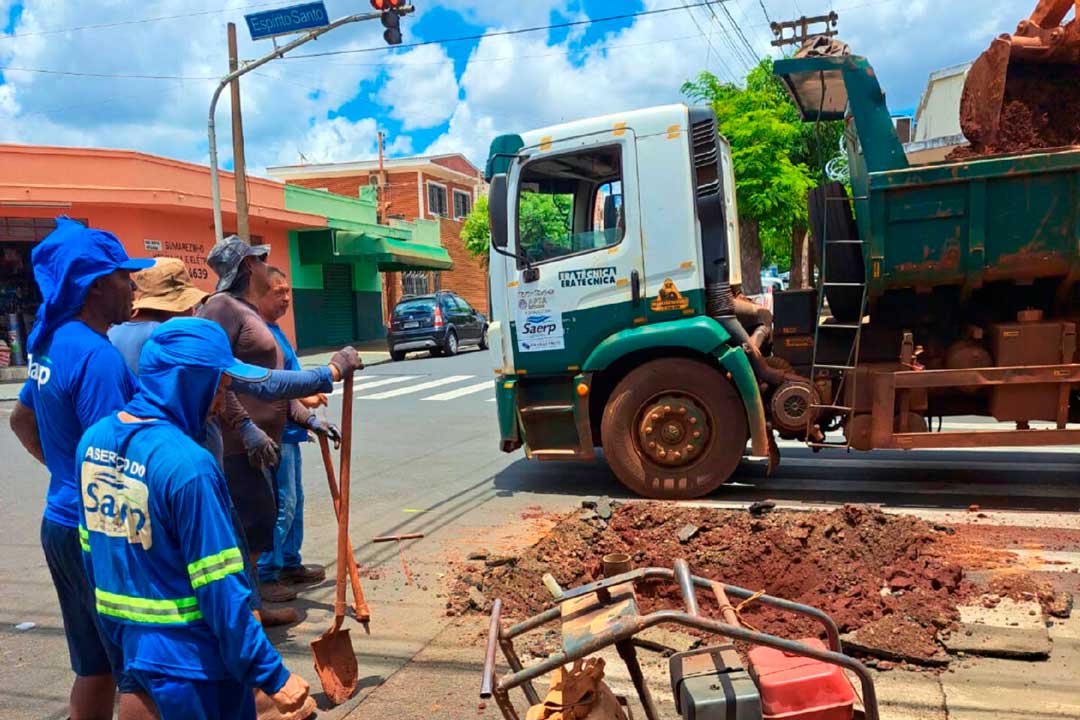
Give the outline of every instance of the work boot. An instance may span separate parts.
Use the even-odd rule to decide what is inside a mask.
[[[274,582],[260,583],[259,588],[260,596],[263,602],[279,603],[291,601],[297,599],[297,593],[290,589],[280,582]]]
[[[315,699],[309,696],[301,709],[292,712],[284,713],[279,710],[269,695],[260,690],[254,690],[257,716],[258,720],[305,720],[313,715],[317,709]]]
[[[326,573],[323,566],[315,564],[306,564],[293,567],[288,567],[281,570],[279,574],[281,583],[288,584],[312,584],[322,582],[326,577]]]
[[[293,607],[271,608],[264,607],[259,610],[252,611],[263,627],[269,627],[293,624],[299,621],[299,612]]]

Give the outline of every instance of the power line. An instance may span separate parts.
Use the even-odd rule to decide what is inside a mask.
[[[555,29],[561,29],[585,25],[603,23],[674,12],[682,10],[682,7],[667,7],[609,16],[551,24],[447,38],[402,44],[391,47],[383,45],[364,48],[348,49],[286,56],[286,59],[298,59],[383,51],[391,49],[401,50],[433,45],[479,40],[492,37],[512,36]],[[706,6],[722,0],[701,0],[686,6],[691,8]]]
[[[207,81],[217,80],[221,78],[210,76],[182,76],[168,75],[100,73],[34,68],[28,68],[12,66],[0,66],[0,73],[15,72],[22,72],[38,74],[93,78],[125,79],[161,80],[184,81]]]
[[[718,52],[713,45],[711,39],[698,22],[686,0],[681,0],[685,8],[693,23],[705,39],[709,48],[734,82],[738,82],[738,75],[732,71],[721,53]],[[735,58],[739,59],[736,52]]]
[[[6,35],[0,34],[0,40],[9,40],[29,37],[67,33],[88,30],[103,29],[170,20],[212,15],[244,10],[274,6],[282,6],[282,0],[276,0],[272,2],[264,2],[233,8],[226,8],[146,18],[142,18],[62,28],[50,29]]]
[[[749,52],[752,68],[760,59],[757,52],[746,36],[741,27],[732,15],[725,3],[720,3],[720,7],[742,42]],[[720,19],[710,4],[705,6],[715,22],[719,23]]]

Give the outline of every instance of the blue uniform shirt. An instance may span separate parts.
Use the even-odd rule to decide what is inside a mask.
[[[130,321],[112,327],[108,332],[108,339],[120,352],[132,373],[138,375],[138,366],[139,358],[143,346],[152,333],[161,323],[157,321]]]
[[[124,424],[115,414],[92,426],[80,443],[82,518],[80,530],[98,613],[108,638],[121,648],[126,669],[208,681],[233,679],[272,694],[282,687],[290,675],[251,612],[249,601],[250,589],[229,512],[230,497],[221,471],[213,457],[173,423],[159,419]]]
[[[29,355],[29,378],[19,393],[19,401],[35,412],[38,431],[50,478],[44,518],[61,525],[73,528],[79,523],[79,495],[76,465],[76,447],[84,431],[103,417],[122,408],[135,393],[137,382],[119,353],[106,338],[79,320],[69,320],[60,325],[38,351]]]
[[[281,328],[276,323],[266,323],[282,350],[284,361],[283,369],[289,371],[301,371],[302,369],[295,352]],[[300,443],[307,442],[309,438],[307,429],[289,420],[285,427],[282,438],[282,443]]]

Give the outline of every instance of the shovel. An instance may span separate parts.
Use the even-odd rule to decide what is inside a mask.
[[[353,609],[355,618],[364,625],[367,632],[370,619],[370,610],[361,587],[358,569],[350,539],[346,538],[347,548],[348,571],[353,593]],[[323,460],[327,475],[329,489],[334,506],[335,518],[340,512],[340,499],[328,439],[322,435],[317,436],[321,447]]]
[[[338,519],[335,613],[334,621],[328,631],[311,643],[314,660],[314,666],[326,695],[334,705],[339,705],[351,697],[356,690],[358,681],[358,664],[348,631],[342,628],[346,610],[346,576],[350,554],[348,550],[349,484],[352,430],[353,377],[350,373],[344,380],[341,431],[342,439],[340,476],[341,480]]]

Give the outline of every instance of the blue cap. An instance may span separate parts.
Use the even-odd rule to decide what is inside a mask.
[[[227,335],[218,323],[205,319],[184,317],[171,319],[157,327],[144,345],[139,362],[140,375],[179,367],[200,368],[220,371],[233,378],[251,382],[263,381],[269,377],[271,370],[238,361],[233,355]]]
[[[28,346],[33,352],[38,342],[47,339],[61,323],[75,316],[81,309],[88,289],[95,280],[118,270],[136,271],[152,267],[154,259],[130,259],[116,236],[106,231],[88,228],[62,215],[56,220],[57,226],[33,251],[31,257],[34,275],[43,299],[37,313],[35,325],[28,339]]]

